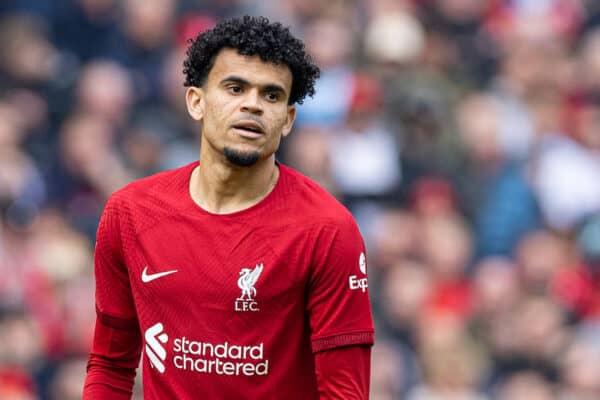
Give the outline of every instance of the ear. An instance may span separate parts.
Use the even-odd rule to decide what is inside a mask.
[[[205,111],[204,90],[198,87],[189,87],[186,91],[186,101],[187,109],[189,114],[194,120],[201,121],[205,115]]]
[[[285,125],[284,125],[282,130],[282,134],[284,137],[288,135],[289,134],[291,130],[296,117],[296,109],[295,105],[289,105],[291,106],[286,106],[288,107],[287,114],[287,119]]]

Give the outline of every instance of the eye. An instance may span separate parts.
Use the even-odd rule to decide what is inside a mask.
[[[242,89],[241,86],[237,85],[231,85],[227,87],[227,91],[231,93],[232,94],[238,94],[242,93]]]
[[[280,97],[278,93],[274,92],[268,92],[266,95],[266,99],[271,102],[275,102],[279,100]]]

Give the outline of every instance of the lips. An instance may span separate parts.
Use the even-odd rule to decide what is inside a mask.
[[[237,129],[260,134],[264,133],[264,131],[262,127],[262,125],[257,122],[249,120],[245,120],[247,121],[239,121],[232,125],[236,129]]]

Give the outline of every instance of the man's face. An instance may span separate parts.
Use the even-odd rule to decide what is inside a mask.
[[[281,137],[286,135],[290,132],[295,116],[295,107],[288,104],[292,83],[292,74],[287,66],[264,62],[257,56],[242,56],[234,49],[223,49],[216,57],[205,84],[200,88],[190,87],[186,94],[188,110],[193,118],[202,122],[202,146],[210,146],[211,150],[223,155],[230,163],[242,166],[250,166],[259,160],[263,160],[272,156],[279,146]]]

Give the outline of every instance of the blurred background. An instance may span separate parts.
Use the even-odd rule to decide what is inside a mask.
[[[262,14],[292,27],[322,69],[316,96],[302,104],[294,131],[284,142],[278,158],[318,181],[345,204],[356,217],[367,243],[371,292],[378,338],[373,353],[371,392],[373,400],[596,400],[600,398],[600,6],[598,0],[163,0],[4,0],[0,1],[0,363],[0,399],[80,399],[95,318],[93,270],[94,234],[106,197],[130,181],[161,170],[185,165],[199,157],[198,130],[185,112],[182,66],[187,40],[225,17]],[[142,398],[138,383],[135,398]]]

